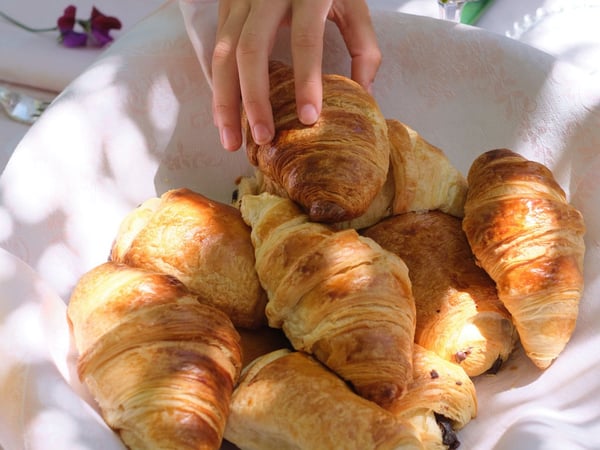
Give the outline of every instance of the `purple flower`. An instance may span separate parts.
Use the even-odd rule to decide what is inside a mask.
[[[109,33],[113,29],[121,29],[121,23],[117,18],[104,15],[95,7],[92,8],[91,17],[87,20],[76,20],[76,7],[70,4],[64,11],[63,15],[57,19],[57,26],[60,32],[60,41],[67,47],[80,47],[88,44],[99,47],[102,47],[113,40]],[[80,25],[83,29],[84,33],[73,30],[76,24]]]
[[[94,45],[102,47],[114,39],[109,35],[110,30],[115,29],[121,29],[121,22],[116,17],[106,16],[100,12],[97,8],[93,7],[92,9],[91,18],[89,19],[91,31],[90,37],[93,38]]]
[[[60,32],[60,39],[63,45],[67,47],[78,47],[85,46],[87,42],[87,34],[74,31],[74,27],[76,22],[76,6],[70,5],[65,9],[63,15],[57,19],[57,25]]]
[[[121,22],[115,17],[107,16],[101,13],[97,8],[93,7],[91,13],[91,17],[87,20],[76,19],[76,7],[70,4],[64,11],[62,16],[58,18],[55,27],[47,28],[33,28],[11,17],[0,11],[0,17],[6,20],[16,26],[33,33],[60,32],[59,41],[66,47],[72,48],[89,45],[97,47],[101,47],[114,40],[110,35],[111,30],[121,28]],[[83,29],[80,31],[75,31],[75,25],[79,25]]]

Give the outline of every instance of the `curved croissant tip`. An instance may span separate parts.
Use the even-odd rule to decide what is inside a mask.
[[[537,358],[530,356],[530,358],[536,367],[542,370],[546,369],[551,365],[554,360],[555,359],[551,359],[545,358],[546,359]]]
[[[327,201],[315,201],[310,204],[308,214],[310,220],[315,222],[334,223],[352,219],[353,218],[348,211],[335,202]]]

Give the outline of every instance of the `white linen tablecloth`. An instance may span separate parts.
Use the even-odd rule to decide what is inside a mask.
[[[104,49],[92,48],[67,48],[57,43],[59,32],[32,33],[22,29],[0,17],[0,85],[46,100],[51,100],[103,53]],[[47,28],[55,26],[57,20],[69,4],[77,6],[77,18],[88,19],[93,5],[106,15],[117,16],[122,23],[121,30],[111,30],[111,35],[117,40],[139,21],[156,9],[165,0],[104,0],[97,2],[90,0],[43,0],[26,0],[12,1],[2,0],[0,4],[0,10],[12,18],[33,28]],[[29,126],[11,120],[0,110],[0,173],[2,172],[15,147],[28,130]]]
[[[79,74],[91,64],[101,53],[102,49],[89,47],[75,48],[67,48],[57,43],[59,32],[32,33],[22,29],[0,18],[0,81],[8,82],[49,91],[60,92]],[[109,32],[117,40],[139,21],[162,4],[165,0],[104,0],[100,1],[88,0],[20,0],[0,2],[0,9],[9,16],[33,28],[42,28],[53,27],[68,5],[76,6],[78,19],[88,19],[94,4],[104,15],[117,17],[122,22],[122,29]]]
[[[7,450],[69,448],[114,450],[123,448],[87,403],[70,371],[73,362],[65,351],[68,338],[63,302],[82,273],[105,260],[117,227],[124,216],[140,202],[171,187],[186,185],[218,200],[227,201],[236,176],[249,170],[245,154],[221,151],[211,117],[210,91],[186,34],[177,1],[171,0],[126,32],[70,80],[56,101],[19,142],[0,177],[0,246],[7,250],[0,252],[0,359],[6,363],[0,371],[0,443]],[[475,155],[488,148],[509,147],[549,166],[575,206],[583,212],[587,224],[585,271],[586,286],[577,328],[566,350],[550,368],[540,373],[518,350],[497,376],[478,378],[479,416],[459,434],[464,447],[469,450],[600,449],[599,369],[600,273],[600,187],[597,174],[600,169],[600,85],[588,72],[505,37],[473,27],[456,26],[427,18],[374,12],[385,60],[373,91],[385,115],[403,120],[444,151],[463,173]],[[338,37],[330,26],[327,36],[326,71],[347,72],[347,57]],[[276,43],[276,56],[285,58],[285,38]],[[508,0],[497,0],[484,17],[495,13],[497,6],[516,3]],[[413,7],[420,2],[399,1],[399,8]],[[387,0],[379,4],[396,9],[396,3]]]

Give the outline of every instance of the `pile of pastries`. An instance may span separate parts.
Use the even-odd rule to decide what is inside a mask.
[[[107,260],[80,277],[69,300],[68,319],[79,355],[78,374],[96,400],[104,419],[129,448],[219,449],[226,441],[242,449],[454,449],[460,445],[456,432],[476,416],[478,404],[473,378],[486,373],[499,373],[518,342],[539,370],[547,368],[566,346],[575,326],[583,288],[584,222],[548,169],[505,148],[483,152],[472,164],[466,179],[442,152],[401,121],[385,118],[372,97],[354,82],[338,75],[323,75],[324,111],[315,126],[303,126],[296,117],[292,68],[274,61],[270,66],[271,98],[277,133],[271,145],[257,146],[248,133],[246,151],[256,174],[239,179],[233,204],[220,203],[186,188],[173,189],[143,203],[124,218]]]

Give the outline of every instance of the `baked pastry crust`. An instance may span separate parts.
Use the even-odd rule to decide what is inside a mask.
[[[313,221],[332,223],[348,220],[362,215],[368,208],[386,180],[389,164],[389,146],[385,119],[373,97],[357,83],[348,78],[338,75],[323,75],[323,100],[322,111],[317,122],[310,126],[303,125],[297,117],[296,110],[294,81],[292,67],[273,60],[270,64],[270,96],[275,125],[275,137],[271,143],[259,146],[252,140],[251,130],[247,130],[246,149],[249,161],[263,173],[268,192],[287,196],[299,204]]]
[[[123,220],[112,247],[111,260],[135,267],[172,275],[185,284],[189,290],[198,295],[207,303],[225,312],[237,327],[255,328],[266,324],[264,312],[267,299],[254,268],[254,250],[250,238],[250,230],[241,217],[239,210],[232,206],[214,201],[196,192],[184,188],[169,190],[159,197],[149,199],[133,211]]]
[[[400,121],[393,119],[386,119],[387,135],[389,146],[390,160],[386,177],[378,192],[359,216],[328,222],[337,229],[349,228],[360,229],[371,226],[387,217],[408,212],[419,212],[439,210],[457,217],[463,217],[467,188],[467,180],[451,162],[442,150],[429,143],[417,132]],[[289,196],[285,189],[261,170],[257,170],[254,175],[240,178],[238,185],[240,198],[245,194],[258,194],[266,191],[283,197]],[[331,174],[331,181],[337,181],[336,174]],[[354,192],[348,194],[355,196]]]
[[[219,449],[221,444],[231,396],[241,368],[240,338],[228,317],[217,309],[201,303],[176,279],[168,275],[152,273],[108,261],[81,276],[70,298],[67,313],[78,354],[78,375],[97,402],[105,422],[118,433],[128,448]]]
[[[409,422],[419,431],[421,441],[427,449],[438,449],[457,448],[459,444],[458,438],[454,432],[460,430],[476,417],[478,406],[475,386],[473,382],[461,366],[441,358],[437,354],[416,344],[414,348],[413,371],[413,379],[408,387],[406,395],[396,401],[390,409],[392,413]],[[451,429],[444,428],[447,424]]]
[[[547,368],[562,351],[570,339],[576,324],[579,303],[584,287],[583,269],[585,224],[581,213],[567,201],[565,194],[547,167],[507,149],[496,149],[483,153],[473,162],[468,175],[469,188],[465,208],[463,227],[477,261],[497,283],[499,297],[511,314],[526,353],[536,366],[542,369]]]
[[[484,270],[477,266],[469,244],[463,231],[460,219],[440,211],[430,211],[418,213],[412,212],[388,218],[363,231],[364,235],[373,239],[386,249],[400,256],[408,266],[417,313],[415,339],[416,343],[434,352],[444,359],[460,364],[469,376],[477,376],[493,368],[497,370],[502,362],[507,360],[513,349],[517,336],[510,315],[498,297],[495,283]]]
[[[266,193],[257,196],[247,195],[242,198],[241,209],[243,217],[252,228],[252,238],[256,251],[256,270],[269,297],[266,312],[270,327],[282,328],[295,349],[310,353],[353,386],[359,394],[384,407],[403,394],[412,372],[412,352],[415,324],[415,308],[407,268],[399,257],[383,249],[372,240],[361,236],[353,229],[336,232],[324,224],[311,222],[293,201]]]
[[[302,352],[291,352],[287,350],[279,350],[260,357],[245,370],[233,395],[230,414],[224,437],[244,450],[270,450],[343,448],[348,450],[393,449],[422,449],[416,430],[405,422],[371,402],[355,394],[342,380],[313,358]]]
[[[464,213],[464,203],[466,199],[467,185],[466,179],[450,161],[443,151],[429,143],[417,132],[405,124],[395,119],[388,119],[387,122],[390,145],[391,168],[393,175],[395,190],[393,201],[392,214],[398,214],[414,211],[440,210],[457,217],[462,217]]]

